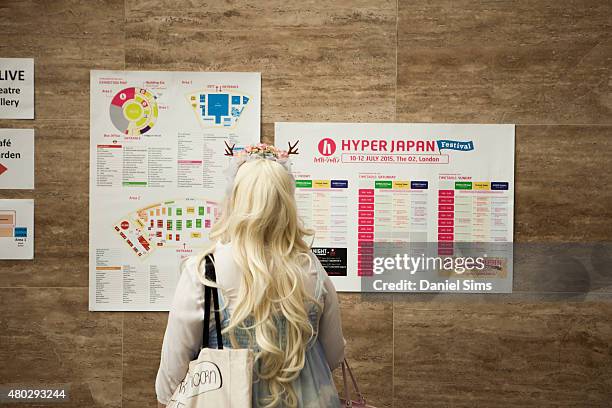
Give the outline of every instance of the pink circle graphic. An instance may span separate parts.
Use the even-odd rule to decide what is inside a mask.
[[[325,138],[320,140],[318,144],[318,149],[321,155],[325,156],[329,156],[335,153],[336,149],[336,146],[335,141],[329,138]]]

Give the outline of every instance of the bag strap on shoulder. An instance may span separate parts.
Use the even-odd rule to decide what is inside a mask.
[[[212,296],[214,310],[217,341],[217,345],[218,349],[223,349],[221,329],[221,322],[219,308],[219,301],[218,288],[213,288],[205,285],[204,325],[203,328],[203,335],[202,348],[208,347],[209,343],[209,332],[211,305],[211,298]],[[206,256],[205,265],[205,275],[206,279],[216,283],[216,275],[214,263],[214,256],[210,254]]]

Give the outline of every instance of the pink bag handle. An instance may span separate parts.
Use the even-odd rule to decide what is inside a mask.
[[[344,359],[342,363],[342,370],[344,387],[345,395],[345,407],[353,407],[353,402],[351,398],[349,388],[348,386],[347,371],[352,381],[352,384],[357,394],[358,399],[360,404],[365,405],[366,403],[365,399],[361,393],[359,389],[358,385],[351,369],[346,359]]]

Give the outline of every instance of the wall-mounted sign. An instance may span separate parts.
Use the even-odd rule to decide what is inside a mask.
[[[227,164],[227,157],[223,155],[227,142],[239,146],[259,142],[261,79],[260,73],[138,71],[91,71],[90,93],[90,191],[89,222],[89,309],[93,311],[155,311],[168,310],[178,281],[180,263],[184,258],[198,253],[209,244],[208,235],[220,212],[220,205],[226,189],[226,178],[223,172]]]
[[[371,123],[276,123],[275,144],[284,149],[299,142],[299,154],[292,156],[292,167],[296,183],[295,196],[300,214],[306,225],[315,231],[313,249],[339,291],[472,292],[504,293],[512,290],[512,263],[514,180],[514,125]]]
[[[0,199],[0,259],[33,259],[34,239],[34,199]]]
[[[0,129],[0,189],[34,189],[34,129]]]
[[[34,119],[34,60],[31,58],[0,58],[0,119]]]

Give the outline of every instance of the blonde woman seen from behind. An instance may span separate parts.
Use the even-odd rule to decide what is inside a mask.
[[[220,290],[220,303],[224,347],[251,348],[255,354],[253,377],[253,407],[327,408],[341,407],[331,373],[344,359],[344,345],[337,297],[334,287],[317,258],[312,253],[304,238],[312,233],[304,229],[298,217],[294,195],[295,181],[285,166],[274,160],[254,157],[239,165],[231,190],[226,198],[223,211],[210,233],[211,247],[202,253],[187,258],[182,265],[182,270],[173,300],[163,341],[160,365],[156,381],[157,404],[163,408],[187,371],[189,362],[197,356],[202,342],[204,291],[204,255],[214,254],[216,273],[216,285]],[[211,347],[215,348],[214,319],[210,319]]]

